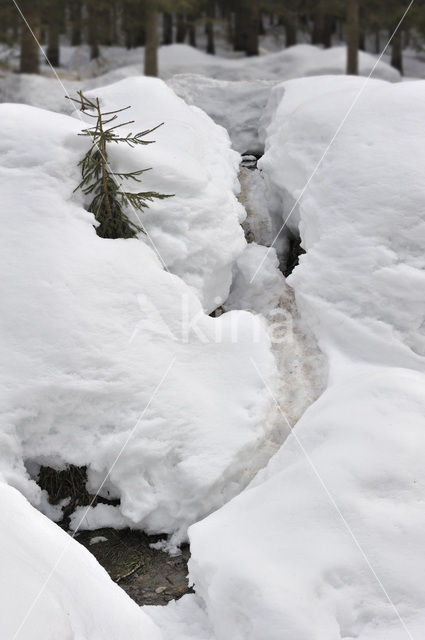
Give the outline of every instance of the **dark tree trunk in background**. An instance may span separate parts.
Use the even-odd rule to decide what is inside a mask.
[[[313,45],[318,45],[323,43],[324,19],[324,15],[319,4],[314,13],[313,20],[312,40],[311,41]]]
[[[99,46],[98,29],[98,14],[96,4],[96,0],[89,0],[88,7],[88,42],[90,46],[90,56],[91,60],[98,58],[100,54]]]
[[[233,44],[235,51],[246,51],[247,20],[247,15],[243,5],[244,0],[236,0],[235,7],[234,21]]]
[[[264,24],[264,15],[262,11],[259,12],[258,27],[258,33],[261,37],[262,36],[266,35],[266,30]]]
[[[359,37],[359,49],[362,51],[366,51],[366,39],[365,32],[362,30],[360,30]]]
[[[391,65],[395,68],[399,70],[402,75],[403,73],[402,46],[403,38],[402,31],[400,28],[398,28],[392,39],[391,61]],[[393,29],[391,30],[390,35],[391,36],[393,32],[397,25],[394,25]]]
[[[380,31],[378,26],[375,31],[375,51],[377,54],[381,53],[380,36]]]
[[[132,15],[133,46],[138,47],[142,47],[146,45],[146,35],[148,15],[148,2],[144,0],[135,0]]]
[[[79,46],[82,41],[82,4],[81,0],[72,0],[70,4],[71,33],[71,46]]]
[[[334,32],[334,23],[331,16],[325,16],[323,20],[322,40],[322,44],[323,44],[325,48],[331,48],[332,44],[332,36]]]
[[[124,39],[125,45],[127,49],[131,49],[134,45],[134,12],[134,8],[132,0],[124,0],[122,3],[122,29],[124,33]]]
[[[156,0],[146,0],[145,5],[145,17],[146,39],[145,51],[144,72],[146,76],[158,76],[158,13]]]
[[[297,44],[297,18],[296,14],[291,14],[284,17],[285,41],[285,46],[288,47],[293,46]]]
[[[99,14],[99,23],[98,27],[100,34],[100,43],[106,46],[112,46],[112,17],[111,6],[105,6],[100,9]]]
[[[246,46],[245,51],[248,56],[259,55],[259,5],[258,0],[246,0],[245,4],[245,8],[247,15],[247,25]]]
[[[347,45],[347,65],[346,72],[350,75],[358,75],[358,54],[359,32],[359,13],[358,0],[347,0],[347,27],[346,31]]]
[[[146,45],[146,31],[145,24],[141,22],[137,23],[134,34],[133,41],[133,46],[138,47],[142,47]]]
[[[177,17],[177,23],[176,42],[179,43],[184,43],[186,37],[187,27],[184,15],[178,12]]]
[[[53,67],[59,67],[60,63],[60,34],[61,12],[60,0],[50,0],[47,4],[48,36],[47,56],[50,62]]]
[[[190,15],[188,21],[188,26],[189,42],[190,46],[195,47],[195,49],[197,45],[196,42],[196,18],[194,15]]]
[[[206,10],[206,16],[207,14],[206,23],[206,27],[207,45],[206,50],[208,54],[215,54],[214,28],[215,10],[215,4],[214,0],[208,0]]]
[[[35,39],[26,25],[22,21],[21,28],[20,73],[39,73],[39,47]],[[40,26],[41,22],[40,15],[40,5],[39,0],[22,0],[20,4],[22,11],[36,38],[40,38]]]
[[[173,40],[173,23],[172,14],[168,12],[164,12],[162,15],[162,44],[167,45],[172,44]]]
[[[235,51],[244,51],[249,56],[254,55],[258,55],[259,49],[259,30],[258,26],[259,20],[259,7],[258,0],[236,0],[235,5],[234,30],[234,37],[233,39]]]
[[[119,21],[119,9],[115,0],[113,0],[111,4],[110,13],[110,18],[111,22],[110,29],[110,38],[113,45],[119,45],[119,35],[118,31]]]

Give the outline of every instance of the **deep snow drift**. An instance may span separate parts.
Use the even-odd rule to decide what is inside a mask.
[[[23,496],[10,486],[0,482],[0,505],[2,516],[0,531],[1,558],[0,593],[2,612],[0,619],[0,637],[5,640],[125,640],[161,640],[163,636],[146,614],[113,582],[91,554],[58,527],[30,506]]]
[[[100,505],[91,511],[83,526],[133,526],[176,534],[173,542],[183,539],[187,527],[238,494],[270,456],[311,396],[296,397],[297,380],[309,381],[288,369],[288,380],[278,379],[265,321],[239,308],[268,313],[293,306],[292,295],[278,270],[276,254],[254,243],[247,248],[238,224],[245,214],[235,198],[238,155],[231,151],[226,133],[195,107],[187,107],[160,81],[138,78],[96,91],[109,109],[133,104],[134,131],[165,121],[150,148],[110,154],[117,170],[153,166],[142,187],[176,194],[172,200],[154,204],[142,220],[171,273],[167,273],[147,239],[105,241],[96,236],[80,194],[73,194],[85,141],[76,136],[82,125],[77,119],[16,105],[0,106],[5,133],[0,142],[0,184],[4,219],[2,241],[3,300],[1,357],[2,411],[0,476],[37,503],[46,503],[23,464],[34,472],[39,464],[88,465],[90,490],[95,491],[113,466],[102,495],[122,500],[120,506]],[[198,593],[160,610],[146,609],[161,629],[165,640],[230,640],[270,640],[399,640],[421,634],[424,625],[423,546],[425,365],[424,325],[424,138],[421,134],[425,100],[423,82],[393,86],[381,81],[370,82],[288,223],[307,251],[290,279],[302,318],[326,355],[330,386],[300,420],[283,447],[240,495],[190,529],[193,556],[190,569]],[[254,124],[275,81],[292,74],[343,73],[343,52],[303,47],[256,59],[220,61],[188,48],[167,48],[169,71],[186,56],[191,71],[216,74],[217,82],[186,75],[170,82],[181,94],[215,114],[222,110],[219,92],[224,87],[234,108],[224,118],[237,149],[266,143],[266,154],[249,179],[252,228],[258,241],[269,243],[297,199],[365,79],[321,77],[293,80],[273,88],[259,135]],[[74,542],[30,621],[40,637],[89,638],[161,637],[157,631]],[[0,499],[8,518],[2,537],[7,559],[3,576],[23,576],[16,586],[3,581],[10,617],[0,621],[9,636],[67,539],[10,487],[0,484]],[[22,77],[22,101],[44,101],[55,80],[35,78],[32,97]],[[83,85],[86,89],[136,73],[128,66]],[[204,313],[223,301],[231,312],[213,320]],[[237,126],[239,96],[245,96],[244,126]],[[384,65],[377,69],[382,78],[397,81],[397,74]],[[62,111],[62,88],[52,98],[52,108]],[[279,422],[271,403],[272,394],[283,408]],[[372,59],[361,58],[362,73],[370,72]],[[277,247],[283,258],[286,246],[284,233]],[[113,461],[129,437],[129,443],[117,464]],[[285,351],[297,357],[297,341]],[[75,527],[83,515],[83,509],[72,518]],[[258,76],[265,91],[257,96]]]
[[[376,81],[368,85],[301,199],[291,223],[299,227],[306,254],[290,278],[302,316],[314,332],[330,366],[328,390],[306,412],[276,456],[243,493],[190,530],[192,557],[189,570],[212,622],[216,640],[226,640],[232,628],[232,640],[338,640],[355,637],[362,640],[396,640],[421,636],[424,625],[425,567],[423,548],[425,481],[423,470],[425,397],[424,207],[425,139],[422,133],[425,104],[425,82],[394,85]],[[260,162],[275,208],[272,213],[284,219],[305,185],[363,83],[355,77],[293,80],[274,90],[277,98],[270,103],[265,157]]]
[[[96,491],[128,438],[128,443],[102,491],[103,496],[122,499],[119,507],[100,504],[91,511],[84,527],[133,525],[149,531],[177,533],[182,538],[188,525],[215,509],[243,488],[270,456],[273,438],[264,419],[271,405],[250,363],[251,356],[259,361],[272,385],[276,371],[264,322],[247,312],[234,312],[215,319],[205,315],[192,287],[175,275],[166,272],[146,239],[105,240],[95,235],[92,215],[83,210],[81,193],[72,194],[79,181],[78,163],[88,144],[76,135],[83,125],[77,119],[24,106],[2,105],[0,109],[5,131],[0,143],[1,159],[0,179],[4,232],[2,236],[2,341],[1,345],[2,423],[1,475],[36,503],[41,498],[26,474],[22,461],[41,464],[88,466],[90,490]],[[132,93],[137,131],[164,119],[167,123],[157,132],[155,144],[139,149],[113,150],[110,155],[114,169],[152,166],[141,186],[177,195],[152,207],[142,219],[170,268],[179,272],[177,254],[188,268],[180,274],[206,296],[227,295],[231,274],[231,262],[246,244],[237,222],[242,209],[233,195],[237,155],[229,149],[227,134],[196,108],[187,106],[159,80],[137,78],[100,91],[107,107],[122,106],[123,93]],[[150,93],[150,106],[138,101],[145,92]],[[83,514],[75,515],[74,527]]]

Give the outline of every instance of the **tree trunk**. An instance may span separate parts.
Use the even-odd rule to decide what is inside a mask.
[[[380,31],[379,27],[376,27],[375,34],[375,51],[378,55],[379,54],[381,53],[380,36]]]
[[[99,46],[98,33],[98,17],[97,13],[96,0],[90,0],[88,7],[88,40],[90,47],[90,56],[91,60],[98,58],[100,54]]]
[[[399,70],[402,75],[403,73],[402,46],[402,32],[401,28],[398,28],[392,39],[391,61],[391,65],[395,68]],[[394,29],[397,28],[395,24]],[[393,33],[393,30],[390,32]]]
[[[81,35],[82,27],[82,4],[81,0],[73,0],[70,5],[71,31],[71,46],[77,46],[81,45],[82,39]]]
[[[40,5],[39,0],[22,0],[20,5],[23,13],[34,34],[34,37],[24,22],[21,25],[21,30],[20,73],[39,73],[39,47],[37,41],[40,35]]]
[[[215,54],[214,26],[215,12],[215,4],[214,0],[209,0],[207,4],[206,13],[207,17],[206,22],[206,27],[207,45],[206,50],[208,54]]]
[[[314,45],[318,45],[323,43],[324,17],[322,9],[320,5],[318,6],[314,13],[313,20],[312,43]]]
[[[285,41],[285,46],[288,47],[293,46],[297,44],[297,17],[295,14],[291,14],[284,17]]]
[[[189,15],[188,26],[189,42],[190,46],[191,46],[196,48],[197,44],[196,43],[196,19],[194,15]]]
[[[176,42],[179,43],[184,43],[186,36],[187,27],[185,19],[183,14],[179,13],[177,15],[177,25]]]
[[[258,25],[258,33],[261,37],[262,36],[266,35],[266,30],[264,24],[264,15],[262,11],[259,12]]]
[[[332,44],[332,36],[334,32],[334,23],[331,16],[327,16],[325,15],[323,20],[322,41],[325,48],[331,48]]]
[[[60,0],[50,0],[47,7],[48,11],[48,39],[47,56],[50,62],[53,67],[59,67],[60,63],[60,13],[61,13],[59,4]]]
[[[158,76],[158,16],[156,0],[146,0],[145,7],[146,42],[145,51],[144,72],[146,76]]]
[[[347,63],[346,72],[350,75],[358,75],[358,55],[359,33],[359,13],[358,0],[347,0]]]
[[[162,26],[163,30],[162,45],[168,45],[172,44],[173,40],[173,21],[172,14],[168,12],[164,12],[162,15]]]
[[[247,15],[244,9],[243,2],[245,0],[237,0],[235,10],[234,20],[234,24],[233,43],[235,51],[246,51]]]
[[[124,0],[122,3],[121,24],[121,27],[124,34],[124,39],[125,45],[127,49],[131,49],[134,45],[134,18],[133,11],[134,7],[131,0]]]
[[[254,56],[259,54],[259,11],[258,0],[245,0],[245,9],[247,16],[247,30],[245,51],[247,56]]]

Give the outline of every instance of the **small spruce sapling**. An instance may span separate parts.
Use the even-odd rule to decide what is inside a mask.
[[[148,207],[154,199],[165,199],[173,196],[150,191],[133,193],[122,189],[122,184],[126,181],[132,181],[141,182],[140,176],[149,169],[143,169],[126,173],[113,171],[108,160],[107,144],[112,143],[124,143],[132,148],[138,145],[151,144],[155,141],[143,139],[148,135],[160,127],[163,123],[151,129],[134,134],[121,135],[118,131],[121,127],[131,124],[135,121],[129,121],[107,127],[112,123],[116,121],[119,113],[131,107],[127,107],[107,112],[102,112],[98,97],[94,100],[88,98],[79,90],[77,98],[68,98],[77,104],[86,115],[96,120],[95,125],[84,130],[78,135],[90,138],[92,143],[90,148],[78,165],[81,166],[82,180],[75,190],[81,189],[85,195],[90,195],[94,196],[88,207],[88,211],[92,212],[99,224],[95,229],[98,236],[112,239],[133,237],[144,230],[130,219],[125,212],[126,207],[133,208],[136,213]]]

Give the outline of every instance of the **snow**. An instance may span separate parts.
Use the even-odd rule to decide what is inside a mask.
[[[279,269],[279,262],[274,248],[270,249],[253,242],[248,244],[244,252],[235,263],[233,281],[229,296],[224,305],[225,310],[243,309],[267,315],[277,307],[286,285],[284,277]],[[251,283],[252,279],[258,267],[263,261],[264,267],[258,277]]]
[[[346,46],[338,46],[327,49],[307,44],[301,44],[271,52],[264,50],[263,55],[247,57],[241,54],[228,53],[219,48],[218,55],[211,55],[188,44],[176,44],[159,47],[158,58],[160,78],[167,79],[182,73],[199,74],[222,80],[244,80],[249,81],[254,79],[271,80],[288,79],[306,75],[345,74],[346,64]],[[144,48],[137,48],[129,51],[122,47],[102,47],[100,60],[89,61],[89,50],[87,46],[80,47],[62,47],[62,65],[69,71],[77,71],[81,76],[87,68],[92,75],[101,75],[106,72],[117,73],[124,67],[132,68],[138,73],[142,72],[144,59]],[[377,66],[375,76],[393,82],[399,81],[401,77],[398,71],[382,60]],[[368,75],[377,61],[377,56],[359,50],[359,75]],[[115,81],[119,78],[115,77],[110,79]]]
[[[94,537],[90,539],[90,545],[96,544],[100,543],[105,542],[109,539],[104,536],[94,536]]]
[[[346,49],[342,45],[325,50],[312,45],[302,44],[252,57],[230,55],[221,48],[222,55],[209,55],[184,43],[159,47],[159,72],[175,92],[189,103],[200,107],[218,123],[228,130],[234,149],[242,153],[252,152],[263,153],[263,142],[258,135],[258,122],[265,108],[270,89],[278,82],[298,77],[345,73],[346,63]],[[0,99],[5,102],[21,102],[56,111],[68,113],[70,108],[63,96],[81,89],[87,91],[114,83],[126,78],[139,76],[143,69],[144,48],[139,48],[128,51],[121,47],[104,47],[100,61],[89,62],[89,48],[63,46],[61,50],[64,70],[59,70],[62,86],[47,68],[45,76],[6,74],[2,81],[0,89]],[[394,82],[402,80],[399,72],[382,60],[375,66],[378,57],[361,51],[359,55],[359,74],[367,77],[373,70],[373,77]]]
[[[231,628],[233,640],[326,640],[356,637],[360,640],[396,640],[422,636],[425,597],[423,544],[425,479],[423,474],[425,393],[424,304],[425,231],[423,177],[425,166],[425,141],[421,132],[425,100],[425,82],[394,85],[372,81],[366,88],[317,171],[293,215],[292,226],[299,228],[306,253],[287,282],[293,287],[301,317],[315,335],[329,365],[328,388],[299,421],[278,453],[244,492],[190,530],[191,550],[190,573],[218,640],[226,639]],[[283,101],[270,107],[265,156],[259,165],[284,221],[361,87],[362,79],[326,78],[321,89],[318,79],[292,80],[279,89]],[[286,423],[286,406],[282,405],[281,423]]]
[[[171,601],[166,607],[152,606],[144,606],[143,609],[153,620],[159,627],[163,635],[163,640],[214,640],[214,634],[206,614],[199,599],[194,595],[185,595],[177,601]]]
[[[84,211],[82,194],[72,192],[80,179],[77,164],[88,144],[77,134],[83,125],[75,118],[22,105],[0,105],[5,132],[0,143],[1,159],[0,180],[4,232],[2,236],[2,329],[0,378],[3,386],[0,473],[3,479],[23,492],[35,506],[44,499],[26,471],[42,464],[63,468],[68,464],[88,467],[89,490],[98,490],[111,470],[101,492],[105,497],[120,498],[120,506],[100,505],[90,510],[83,526],[120,524],[152,532],[175,533],[174,543],[185,537],[187,526],[223,504],[242,489],[269,458],[269,440],[274,437],[264,419],[271,405],[249,362],[252,356],[262,364],[272,385],[276,369],[264,320],[245,311],[235,311],[216,319],[206,316],[192,286],[163,269],[147,238],[108,241],[95,235],[92,215]],[[233,260],[246,244],[236,223],[239,209],[232,190],[237,175],[226,134],[195,107],[188,107],[158,80],[136,78],[101,91],[106,106],[122,105],[123,94],[132,94],[137,129],[166,119],[167,123],[158,132],[156,144],[146,148],[110,153],[114,167],[154,166],[142,186],[176,194],[142,218],[162,252],[181,250],[182,266],[191,262],[197,273],[212,275],[203,288],[228,294]],[[140,106],[148,92],[151,106]],[[195,285],[189,269],[184,278]]]
[[[232,262],[244,251],[245,243],[240,223],[245,218],[245,211],[236,198],[239,187],[237,172],[240,156],[230,149],[228,134],[196,107],[189,107],[160,80],[151,78],[131,78],[87,94],[100,97],[107,112],[127,104],[130,96],[135,107],[129,112],[134,122],[130,129],[141,131],[164,122],[164,125],[147,138],[156,140],[156,144],[136,148],[131,155],[117,148],[112,149],[110,156],[122,171],[132,171],[142,167],[154,167],[143,178],[143,189],[174,195],[170,200],[152,202],[143,216],[143,224],[155,249],[168,269],[194,287],[208,313],[227,297],[231,281]],[[139,190],[137,182],[132,189]]]
[[[243,81],[231,80],[220,80],[196,74],[182,74],[171,77],[167,83],[173,90],[189,104],[194,104],[202,109],[217,123],[226,128],[232,141],[232,147],[241,153],[260,153],[264,150],[258,136],[258,126],[259,116],[265,108],[269,98],[270,90],[274,85],[276,81],[256,80],[247,80]]]
[[[111,150],[111,162],[119,171],[151,166],[142,187],[176,195],[151,206],[142,219],[150,237],[112,241],[97,238],[91,216],[73,190],[79,179],[77,164],[86,147],[77,134],[82,127],[63,98],[64,88],[51,77],[5,76],[1,96],[65,113],[51,113],[27,106],[0,105],[4,134],[0,142],[0,184],[3,199],[0,507],[5,520],[0,532],[4,552],[0,596],[8,614],[0,620],[1,637],[11,637],[55,562],[60,561],[19,637],[33,639],[149,638],[151,640],[399,640],[421,636],[424,624],[425,243],[423,176],[425,83],[400,81],[396,70],[381,62],[366,86],[364,78],[345,77],[345,49],[302,45],[250,59],[207,55],[185,45],[161,47],[160,69],[169,86],[159,80],[135,77],[141,70],[141,51],[105,50],[105,58],[89,71],[104,75],[79,81],[72,73],[65,79],[67,93],[81,87],[100,97],[107,110],[132,104],[133,131],[165,123],[154,135],[156,144],[136,150]],[[88,490],[121,502],[76,509],[70,528],[138,528],[172,534],[165,544],[170,552],[185,538],[188,526],[191,545],[190,577],[197,592],[161,608],[138,609],[83,549],[41,513],[59,520],[64,503],[49,505],[46,493],[35,485],[39,464],[88,466]],[[246,213],[237,201],[239,151],[260,153],[265,148],[258,170],[241,170],[242,202],[247,207],[246,231],[257,241],[246,245],[240,225]],[[289,234],[300,235],[306,253],[286,282],[278,268],[287,259]],[[66,67],[85,66],[86,49],[66,51]],[[360,52],[360,74],[369,76],[377,58]],[[303,194],[274,248],[269,246],[296,201]],[[227,313],[215,319],[206,314],[221,304]]]
[[[3,614],[0,618],[0,636],[6,640],[82,640],[86,638],[93,640],[162,640],[162,634],[148,616],[112,580],[91,554],[57,526],[33,508],[17,490],[0,482],[0,507],[2,515],[2,525],[0,529],[0,543],[2,551],[2,570],[0,574],[0,596]]]

